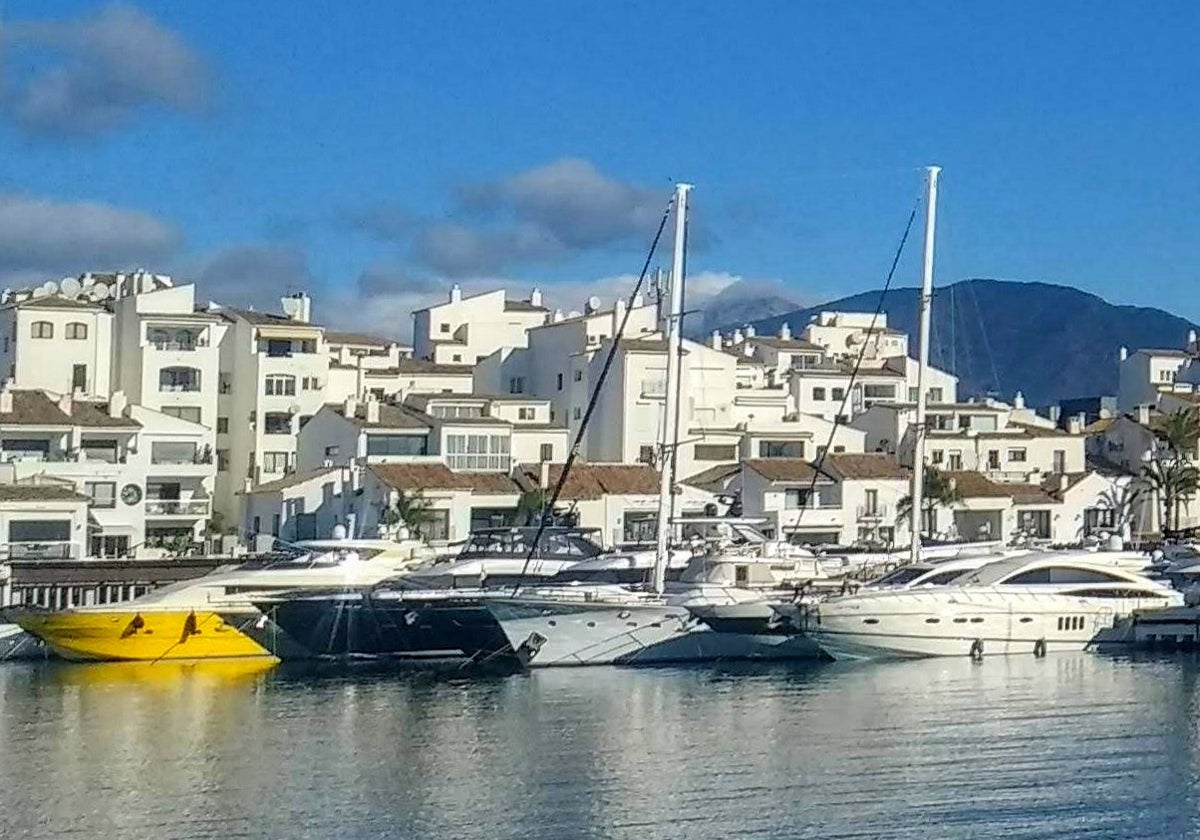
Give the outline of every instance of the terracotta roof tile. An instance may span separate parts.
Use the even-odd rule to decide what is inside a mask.
[[[326,330],[324,336],[327,344],[385,347],[394,344],[400,344],[398,340],[370,335],[348,332]]]
[[[735,477],[740,473],[741,467],[740,463],[729,463],[714,466],[682,480],[682,483],[712,492],[718,492],[724,490],[729,480]]]
[[[801,458],[765,458],[743,460],[743,466],[752,470],[770,481],[811,482],[815,474],[827,477],[825,473],[819,473],[811,463]]]
[[[567,500],[595,500],[607,495],[658,495],[660,488],[660,475],[654,468],[644,464],[601,464],[576,462],[569,473],[560,498]],[[537,487],[540,479],[540,465],[522,465],[517,478],[526,489]],[[563,464],[550,464],[548,477],[550,488],[556,484],[562,471]]]
[[[362,428],[377,429],[406,429],[427,430],[432,428],[432,420],[420,412],[406,406],[382,403],[378,405],[379,411],[378,422],[367,422],[367,405],[363,402],[358,402],[354,418],[345,418]],[[326,408],[344,417],[344,403],[327,403]]]
[[[0,413],[0,425],[71,426],[73,422],[58,406],[55,401],[51,400],[43,391],[13,390],[11,394],[13,399],[13,411]]]
[[[874,453],[834,453],[826,455],[822,463],[823,469],[843,479],[908,479],[911,475],[910,470],[900,464],[894,456]]]
[[[520,493],[521,489],[511,477],[502,473],[468,472],[454,472],[441,463],[423,463],[419,464],[391,464],[373,465],[367,468],[383,483],[397,490],[468,490],[476,493],[493,494]]]
[[[0,502],[75,501],[89,501],[88,497],[77,492],[73,488],[64,485],[46,484],[0,484]]]
[[[256,485],[248,491],[238,491],[240,492],[257,493],[276,492],[305,483],[305,482],[337,473],[342,468],[338,467],[324,467],[311,470],[293,472],[280,479]]]

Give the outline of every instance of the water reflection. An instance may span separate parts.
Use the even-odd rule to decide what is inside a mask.
[[[468,679],[443,674],[250,669],[228,663],[187,666],[10,665],[0,668],[0,836],[183,837],[342,836],[501,838],[833,837],[1070,837],[1185,836],[1198,833],[1197,663],[1179,659],[1112,659],[1084,656],[839,665],[809,668],[585,669]]]

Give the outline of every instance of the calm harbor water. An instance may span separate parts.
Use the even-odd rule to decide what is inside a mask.
[[[949,660],[795,668],[584,669],[471,679],[364,671],[248,670],[243,666],[0,664],[0,837],[176,838],[304,837],[495,838],[721,838],[1200,837],[1200,664],[1189,658],[1132,660],[1080,655],[1044,659]]]

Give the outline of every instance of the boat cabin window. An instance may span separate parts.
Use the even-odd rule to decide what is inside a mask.
[[[964,570],[959,569],[936,573],[922,581],[922,584],[937,585],[944,585],[964,575]]]
[[[1014,575],[1005,579],[1001,583],[1018,585],[1031,584],[1107,583],[1126,582],[1124,578],[1093,570],[1073,567],[1056,567],[1052,566],[1032,570]]]
[[[459,553],[458,558],[511,556],[525,558],[528,554],[539,529],[533,528],[489,529],[473,532]],[[585,559],[600,554],[602,549],[581,532],[573,530],[546,528],[537,544],[536,557],[557,557]]]
[[[1156,591],[1136,588],[1093,588],[1091,589],[1081,589],[1066,591],[1061,594],[1087,598],[1124,599],[1151,598],[1158,598],[1163,596]]]
[[[741,586],[749,583],[749,566],[744,564],[737,564],[735,567],[735,584]]]
[[[931,567],[920,565],[910,565],[898,568],[875,581],[876,585],[886,586],[907,584],[919,577],[931,571]]]

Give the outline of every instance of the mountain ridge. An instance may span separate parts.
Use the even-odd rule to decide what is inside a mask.
[[[969,278],[934,290],[930,347],[930,363],[960,376],[960,397],[996,394],[1008,400],[1020,389],[1030,405],[1045,406],[1063,399],[1116,394],[1118,348],[1183,347],[1189,330],[1198,328],[1195,323],[1160,308],[1110,303],[1099,296],[1068,285],[1044,282]],[[822,311],[874,311],[884,293],[882,311],[886,313],[889,326],[910,334],[910,349],[915,355],[919,291],[915,286],[895,289],[867,291],[814,306],[751,321],[760,334],[775,334],[785,321],[798,336],[813,316]],[[727,324],[726,330],[743,325]]]

